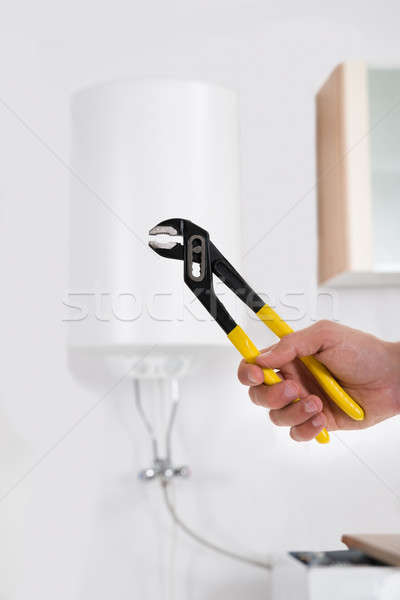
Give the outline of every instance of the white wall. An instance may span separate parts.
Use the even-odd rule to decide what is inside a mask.
[[[98,373],[91,385],[81,383],[71,376],[67,363],[62,299],[67,286],[68,227],[68,105],[70,94],[82,85],[122,76],[165,75],[205,79],[231,86],[240,92],[244,249],[266,235],[245,260],[247,274],[257,287],[276,298],[290,291],[302,292],[307,314],[296,326],[308,325],[315,296],[316,243],[313,94],[333,66],[345,58],[363,57],[386,64],[400,60],[399,2],[337,2],[321,9],[321,2],[203,1],[94,2],[21,1],[3,8],[0,26],[0,161],[2,311],[0,447],[0,598],[53,600],[127,598],[191,600],[225,598],[267,598],[267,576],[261,571],[237,565],[197,547],[171,528],[156,486],[144,487],[136,481],[136,471],[147,463],[150,449],[133,410],[129,384]],[[291,443],[286,432],[272,428],[262,410],[252,406],[235,378],[237,358],[232,352],[227,360],[208,365],[205,373],[185,382],[176,443],[176,458],[191,465],[194,478],[175,487],[179,509],[198,531],[233,548],[259,554],[288,549],[336,547],[344,531],[391,531],[399,527],[399,419],[366,432],[341,436],[360,459],[336,440],[327,448]],[[345,290],[336,296],[339,320],[392,340],[400,338],[399,290]],[[259,345],[273,339],[265,330],[251,326]],[[284,316],[291,317],[290,309],[280,307]],[[329,306],[320,315],[330,316]]]

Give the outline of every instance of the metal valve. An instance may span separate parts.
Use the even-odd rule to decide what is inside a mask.
[[[135,400],[137,411],[149,435],[151,441],[153,456],[153,462],[151,467],[141,470],[138,474],[140,481],[151,481],[156,479],[160,479],[164,482],[168,482],[175,477],[186,478],[190,477],[190,468],[185,465],[176,467],[172,464],[171,453],[171,438],[178,406],[179,397],[178,388],[178,383],[175,379],[171,381],[171,395],[173,400],[166,432],[165,447],[166,458],[161,458],[158,448],[158,443],[154,429],[143,408],[141,400],[139,383],[136,379],[134,382]]]
[[[187,478],[191,475],[189,466],[185,466],[174,467],[168,459],[164,459],[157,458],[154,461],[152,466],[139,472],[138,476],[141,481],[151,481],[158,478],[162,479],[162,481],[168,481],[175,477]]]

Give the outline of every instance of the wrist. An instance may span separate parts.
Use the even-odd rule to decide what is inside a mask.
[[[387,342],[388,349],[390,356],[390,371],[392,375],[392,380],[394,385],[394,389],[395,399],[397,406],[397,413],[400,414],[400,342]]]

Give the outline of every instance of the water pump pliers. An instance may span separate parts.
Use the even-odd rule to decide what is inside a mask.
[[[215,293],[213,285],[213,275],[217,276],[239,299],[243,301],[272,332],[281,338],[293,332],[290,326],[269,306],[256,293],[215,246],[211,241],[208,232],[189,220],[176,218],[163,221],[149,231],[150,238],[149,245],[160,256],[183,261],[185,283],[223,330],[231,342],[247,362],[253,363],[260,352],[244,331],[234,320]],[[312,356],[305,356],[300,359],[332,401],[353,420],[364,420],[364,411],[342,388],[325,366]],[[282,380],[273,369],[263,369],[265,384],[272,385]],[[319,443],[329,443],[329,433],[324,429],[315,437]],[[181,239],[164,242],[156,240],[159,234],[177,237]]]

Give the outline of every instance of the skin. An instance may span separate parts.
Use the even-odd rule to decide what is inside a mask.
[[[278,343],[266,349],[257,357],[255,366],[244,361],[240,363],[238,374],[240,382],[248,387],[251,400],[257,405],[269,409],[269,416],[274,425],[290,427],[290,436],[297,441],[307,441],[312,439],[325,427],[330,430],[367,428],[400,413],[400,344],[386,342],[366,333],[328,321],[321,321],[312,326],[286,336]],[[340,384],[365,411],[365,420],[354,421],[344,413],[332,402],[297,357],[313,355],[328,368]],[[276,368],[283,381],[272,386],[264,385],[262,368]],[[292,403],[296,398],[300,398],[300,402]]]

